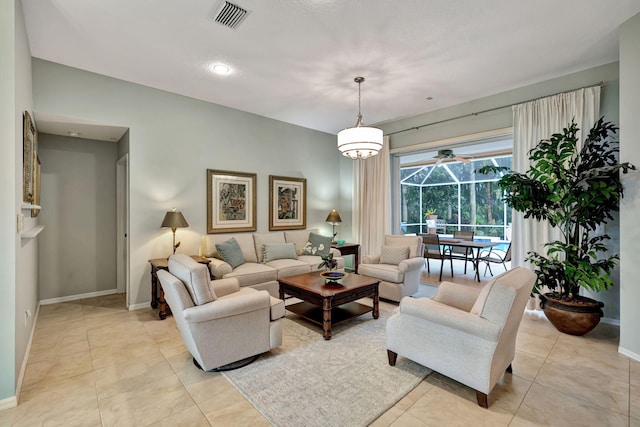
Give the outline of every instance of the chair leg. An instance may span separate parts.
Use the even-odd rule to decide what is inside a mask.
[[[484,408],[488,408],[488,398],[487,394],[477,391],[476,392],[476,396],[479,407],[480,406]]]
[[[442,281],[442,276],[443,268],[444,260],[441,260],[441,265],[440,272],[439,281]]]
[[[493,273],[491,269],[490,264],[491,263],[487,262],[487,266],[491,275],[492,277],[493,275]],[[486,274],[486,269],[485,272]]]
[[[425,258],[425,261],[427,266],[428,274],[430,274],[430,266],[429,259],[427,258]]]
[[[398,354],[392,351],[387,349],[388,361],[390,366],[395,366],[396,364]]]

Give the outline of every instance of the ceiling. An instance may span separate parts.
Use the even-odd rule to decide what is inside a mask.
[[[526,1],[500,0],[400,0],[233,0],[249,12],[237,28],[229,28],[211,20],[223,0],[118,0],[98,1],[76,0],[22,0],[31,56],[333,134],[355,124],[358,108],[358,91],[353,77],[363,76],[367,79],[362,85],[362,113],[366,124],[379,124],[424,113],[618,60],[618,26],[640,11],[640,0],[548,0]],[[229,65],[233,71],[227,76],[214,75],[208,68],[218,61]],[[72,118],[58,118],[57,126],[74,123]],[[36,111],[39,130],[44,130]]]

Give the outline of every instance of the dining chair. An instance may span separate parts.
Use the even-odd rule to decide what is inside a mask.
[[[441,246],[438,234],[420,234],[423,240],[424,247],[424,256],[427,265],[428,273],[430,273],[429,259],[440,259],[441,264],[439,280],[442,281],[442,277],[443,267],[445,259],[449,259],[451,268],[451,275],[453,278],[453,265],[450,251]]]
[[[479,255],[479,261],[485,262],[485,269],[484,276],[486,276],[487,268],[493,277],[493,273],[490,266],[491,263],[502,264],[506,272],[507,270],[506,263],[511,261],[511,247],[512,243],[510,242],[505,252],[504,250],[494,248],[490,248],[487,250],[482,250]]]
[[[467,274],[467,262],[471,262],[475,266],[474,254],[472,248],[451,247],[450,250],[452,259],[459,259],[465,261],[464,273]],[[468,241],[473,241],[474,237],[474,231],[470,231],[454,230],[453,238]]]

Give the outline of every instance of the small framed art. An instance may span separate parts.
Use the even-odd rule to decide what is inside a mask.
[[[248,231],[256,231],[256,174],[207,169],[207,234]]]
[[[306,229],[306,178],[294,178],[269,175],[269,197],[270,201],[269,220],[269,230]]]

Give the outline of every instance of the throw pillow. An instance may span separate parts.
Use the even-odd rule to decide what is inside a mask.
[[[230,265],[234,269],[238,266],[245,263],[244,257],[241,250],[239,245],[235,238],[232,238],[224,242],[215,244],[217,250],[221,258]]]
[[[297,259],[296,251],[294,243],[266,243],[262,245],[263,262],[267,262],[279,259]]]
[[[303,252],[304,255],[314,255],[321,256],[330,254],[331,244],[331,237],[324,236],[311,232],[309,235],[309,240],[306,245]]]
[[[401,261],[408,259],[410,250],[409,247],[383,246],[382,247],[380,261],[381,264],[399,265]]]

